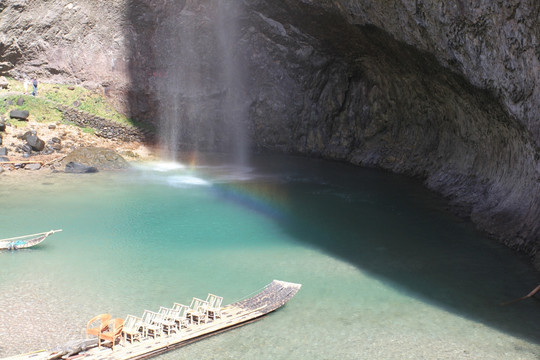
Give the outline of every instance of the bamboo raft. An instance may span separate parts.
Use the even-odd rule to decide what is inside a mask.
[[[84,358],[86,360],[96,360],[109,359],[113,360],[146,359],[189,344],[214,335],[251,323],[280,308],[297,293],[302,285],[283,281],[275,280],[257,294],[249,298],[231,304],[221,308],[221,317],[208,320],[199,324],[192,322],[177,332],[152,338],[148,337],[132,342],[121,341],[113,348],[105,346],[97,347],[97,342],[90,348],[71,357],[61,356],[57,352],[43,351],[14,356],[6,359],[15,360],[27,360]]]

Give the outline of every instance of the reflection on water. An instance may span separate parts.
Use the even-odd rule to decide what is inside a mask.
[[[537,359],[540,352],[540,305],[533,299],[502,308],[498,303],[527,294],[540,280],[528,263],[510,251],[477,233],[469,223],[460,221],[445,211],[445,203],[410,179],[381,172],[314,160],[285,157],[262,157],[254,160],[251,169],[212,165],[214,160],[189,166],[174,164],[145,164],[127,173],[102,173],[86,175],[59,174],[18,179],[3,177],[0,238],[60,228],[65,229],[33,249],[0,254],[0,356],[52,347],[79,336],[89,317],[104,312],[123,317],[177,302],[189,302],[192,296],[204,297],[208,291],[222,295],[225,303],[233,302],[276,279],[303,283],[300,293],[282,309],[259,322],[195,344],[166,355],[161,358],[326,359],[376,358],[381,359],[469,359],[490,358]]]

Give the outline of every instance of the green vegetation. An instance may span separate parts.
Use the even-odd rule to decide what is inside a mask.
[[[0,90],[0,115],[8,116],[10,111],[14,109],[23,110],[28,110],[30,114],[30,119],[41,122],[62,122],[62,112],[56,109],[56,105],[64,105],[73,107],[91,114],[123,124],[145,128],[149,128],[149,124],[141,124],[136,122],[117,112],[107,101],[102,95],[80,86],[76,86],[63,84],[40,83],[38,87],[38,96],[34,97],[30,95],[33,86],[29,85],[28,94],[23,95],[24,87],[23,82],[8,78],[9,86],[9,90]],[[21,96],[24,100],[24,104],[20,106],[17,105],[17,101]],[[94,131],[86,129],[87,132]]]
[[[81,129],[83,133],[85,133],[94,134],[96,130],[92,128],[88,127],[83,128]]]
[[[25,110],[29,111],[31,120],[42,122],[62,122],[62,113],[55,108],[55,104],[45,101],[42,99],[28,95],[17,95],[12,93],[8,95],[5,95],[0,92],[0,115],[4,115],[7,119],[9,116],[9,111],[16,109],[19,110]],[[19,106],[17,104],[17,100],[22,97],[24,101],[23,105]],[[14,122],[14,119],[9,121]]]

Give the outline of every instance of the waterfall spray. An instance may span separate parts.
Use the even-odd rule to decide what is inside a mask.
[[[160,144],[163,150],[163,157],[174,160],[179,151],[218,151],[231,154],[236,165],[244,165],[247,160],[247,114],[248,105],[245,87],[245,67],[242,63],[239,50],[240,28],[238,20],[242,13],[241,2],[233,1],[210,0],[206,1],[188,1],[183,6],[172,5],[167,14],[158,24],[155,32],[154,53],[156,60],[156,69],[152,78],[158,101],[158,123]]]

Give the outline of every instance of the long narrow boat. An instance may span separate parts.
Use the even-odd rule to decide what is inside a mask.
[[[0,250],[13,250],[31,247],[36,245],[44,241],[49,235],[62,231],[62,228],[57,230],[52,230],[45,232],[9,238],[4,239],[0,239]]]
[[[155,338],[148,337],[132,342],[120,341],[114,348],[102,346],[97,348],[97,340],[92,343],[87,340],[81,340],[79,345],[72,344],[63,352],[52,352],[44,351],[10,357],[11,360],[32,360],[70,358],[69,356],[82,357],[86,360],[99,360],[103,359],[120,360],[133,360],[146,359],[192,343],[208,337],[251,323],[280,308],[292,298],[300,289],[300,284],[274,280],[258,293],[251,297],[231,304],[221,308],[221,317],[198,324],[191,323],[177,332]],[[70,349],[78,347],[84,350],[75,352]]]

